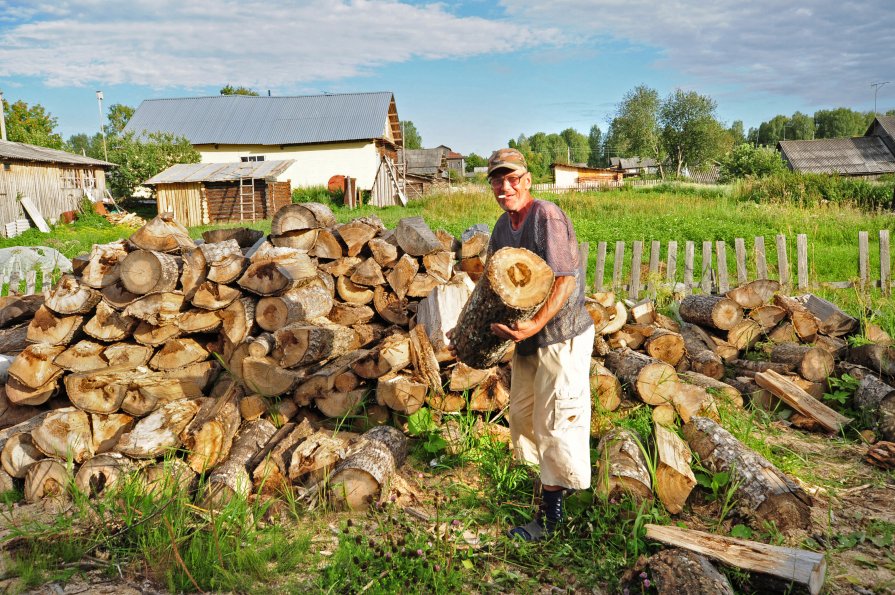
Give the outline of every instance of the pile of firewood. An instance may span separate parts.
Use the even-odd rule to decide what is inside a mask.
[[[198,245],[170,215],[160,215],[122,241],[94,246],[90,254],[74,259],[74,274],[65,275],[46,297],[21,298],[3,309],[0,352],[18,354],[8,362],[8,379],[0,394],[0,443],[4,483],[24,477],[26,499],[32,501],[64,489],[72,472],[78,485],[89,491],[108,487],[127,470],[138,470],[150,481],[160,477],[161,458],[176,451],[177,476],[189,483],[200,472],[208,475],[206,500],[222,501],[234,493],[248,494],[253,482],[269,491],[283,484],[308,485],[326,478],[345,487],[336,495],[353,507],[369,503],[406,455],[406,437],[392,427],[378,427],[396,414],[410,415],[426,403],[442,411],[501,409],[506,404],[508,375],[501,366],[482,371],[455,364],[445,338],[483,270],[489,237],[487,231],[472,228],[461,241],[444,232],[433,233],[420,217],[405,218],[391,231],[374,216],[339,225],[325,205],[307,203],[287,207],[276,213],[269,238],[249,229],[214,230]],[[363,435],[325,430],[326,420],[361,417],[355,429],[368,431]]]

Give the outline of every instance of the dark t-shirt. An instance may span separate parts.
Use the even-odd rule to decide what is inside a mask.
[[[569,217],[558,206],[551,202],[535,199],[529,212],[518,230],[513,231],[508,214],[504,213],[496,223],[489,243],[489,255],[504,247],[526,248],[544,259],[554,272],[555,276],[576,276],[577,290],[573,292],[567,302],[539,333],[517,344],[516,351],[522,355],[531,355],[539,348],[574,338],[583,332],[594,322],[584,306],[584,280],[580,270],[578,243]]]

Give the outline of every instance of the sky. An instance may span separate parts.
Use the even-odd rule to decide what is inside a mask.
[[[105,106],[120,103],[136,107],[143,99],[215,95],[226,83],[280,96],[346,92],[393,91],[401,119],[413,120],[426,146],[447,145],[459,152],[486,155],[521,133],[558,132],[570,126],[586,134],[594,123],[605,132],[616,106],[626,92],[643,83],[664,96],[679,88],[713,97],[720,121],[743,120],[747,129],[777,115],[843,106],[865,111],[874,109],[874,82],[892,82],[878,88],[878,111],[895,108],[895,5],[892,0],[737,1],[648,0],[471,0],[439,3],[386,0],[274,2],[255,0],[132,0],[125,2],[90,0],[0,0],[0,87],[7,100],[42,104],[58,121],[58,131],[66,138],[79,132],[98,132],[100,119],[95,90],[103,90]]]

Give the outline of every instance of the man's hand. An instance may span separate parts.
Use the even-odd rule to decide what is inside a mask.
[[[518,322],[508,325],[497,323],[490,324],[491,331],[500,338],[506,340],[511,340],[518,343],[536,334],[541,330],[541,326],[531,320]]]
[[[457,356],[455,347],[452,341],[452,337],[455,329],[451,329],[445,333],[445,335],[448,341],[447,347],[451,355],[456,359]]]

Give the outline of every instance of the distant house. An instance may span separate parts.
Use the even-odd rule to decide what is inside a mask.
[[[594,168],[584,165],[555,163],[551,165],[554,174],[554,181],[557,187],[571,187],[583,185],[595,185],[621,183],[625,174],[618,169],[604,168]]]
[[[444,150],[445,154],[446,165],[448,169],[453,170],[462,175],[465,173],[466,164],[465,161],[465,156],[452,150],[451,148],[444,145],[440,145],[436,148]]]
[[[87,195],[93,202],[102,200],[106,190],[106,171],[116,165],[108,162],[53,149],[23,143],[0,140],[0,223],[4,226],[24,218],[24,213],[17,199],[21,196],[29,196],[45,220],[52,222],[58,220],[62,212],[77,210],[82,199]]]
[[[252,162],[177,164],[150,178],[143,184],[156,187],[158,212],[173,212],[176,220],[186,227],[214,223],[263,220],[271,218],[278,209],[291,203],[291,186],[286,173],[294,164],[293,160],[273,160]]]
[[[390,173],[403,142],[395,100],[392,92],[376,92],[283,97],[233,95],[189,98],[144,100],[136,110],[125,130],[138,134],[164,132],[186,137],[199,152],[203,163],[253,162],[271,160],[292,162],[285,174],[293,186],[327,185],[331,177],[339,175],[355,178],[358,189],[372,191],[371,203],[381,206],[398,203],[400,197],[396,182],[380,183],[395,178]]]
[[[449,183],[449,177],[447,163],[447,154],[442,147],[428,149],[410,149],[399,151],[399,162],[406,164],[406,185],[408,197],[418,198],[436,186],[442,186]]]
[[[863,137],[830,139],[779,141],[777,147],[789,169],[800,172],[837,174],[845,176],[865,176],[872,177],[895,172],[895,116],[877,116],[871,124]]]
[[[658,164],[656,160],[651,158],[641,158],[636,156],[631,158],[610,157],[610,168],[622,171],[626,175],[650,175],[658,173]]]

